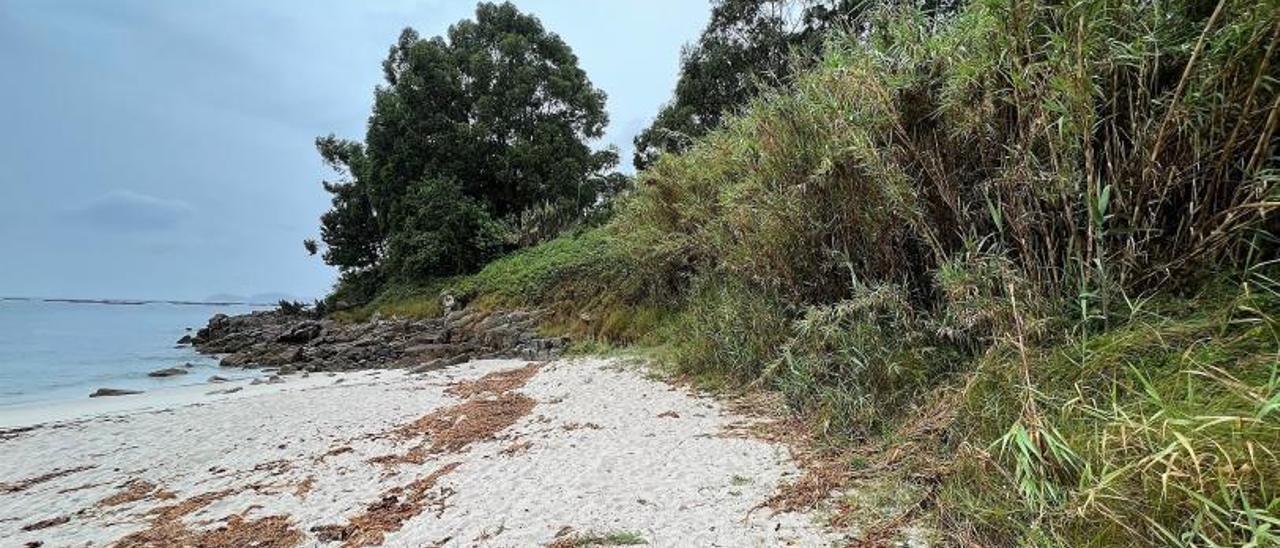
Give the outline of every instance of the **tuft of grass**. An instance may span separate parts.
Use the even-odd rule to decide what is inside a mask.
[[[649,543],[639,533],[627,531],[612,531],[614,532],[598,533],[593,532],[583,533],[575,533],[558,540],[551,545],[556,548],[568,548],[602,546],[618,546],[645,545]]]

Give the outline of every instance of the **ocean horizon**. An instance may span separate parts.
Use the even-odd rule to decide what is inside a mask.
[[[243,314],[264,307],[255,305],[185,301],[149,301],[121,299],[71,299],[7,297],[0,299],[0,407],[82,399],[98,388],[117,388],[143,391],[203,383],[214,374],[229,378],[255,376],[254,371],[220,369],[216,358],[199,354],[190,346],[177,344],[178,339],[199,329],[214,313]],[[160,378],[147,376],[150,371],[170,367],[183,367],[189,374]]]

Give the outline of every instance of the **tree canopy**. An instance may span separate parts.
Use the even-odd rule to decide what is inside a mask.
[[[634,166],[645,170],[662,152],[681,151],[695,139],[720,126],[723,119],[745,104],[763,88],[785,84],[797,70],[805,67],[821,50],[822,42],[830,31],[852,22],[870,3],[866,0],[714,0],[709,21],[696,43],[682,50],[680,75],[672,99],[660,110],[652,124],[635,138]],[[925,0],[930,5],[946,0]]]
[[[595,151],[587,143],[601,136],[607,123],[604,93],[591,83],[569,46],[557,35],[546,30],[537,18],[522,13],[509,3],[478,5],[474,19],[454,23],[444,36],[425,38],[406,27],[383,63],[385,83],[377,88],[363,143],[330,136],[317,139],[318,152],[340,177],[323,185],[332,195],[332,209],[320,218],[325,261],[349,273],[383,269],[385,273],[419,276],[450,275],[469,271],[530,233],[546,234],[580,217],[617,183],[603,173],[618,163],[616,150]]]

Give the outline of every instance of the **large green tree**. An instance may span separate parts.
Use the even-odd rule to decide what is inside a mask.
[[[592,85],[569,46],[532,16],[521,13],[511,3],[478,5],[474,20],[464,20],[450,27],[445,37],[422,38],[411,27],[404,30],[383,64],[385,83],[376,89],[364,143],[322,137],[317,144],[323,157],[345,176],[339,183],[325,183],[333,198],[333,209],[321,219],[326,261],[348,272],[384,268],[388,274],[449,275],[471,270],[527,233],[553,233],[555,229],[594,207],[611,180],[602,174],[618,163],[616,150],[594,151],[587,143],[601,136],[607,123],[604,93]]]
[[[633,164],[642,171],[664,152],[681,151],[694,140],[721,125],[724,118],[732,114],[763,89],[787,83],[796,71],[805,68],[819,53],[827,36],[834,30],[851,28],[873,0],[713,0],[709,22],[696,42],[682,50],[680,75],[672,98],[660,111],[651,125],[636,136]],[[955,4],[955,0],[916,0],[927,12],[942,12]]]

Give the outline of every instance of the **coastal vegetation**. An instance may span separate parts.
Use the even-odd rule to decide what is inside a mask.
[[[328,136],[317,139],[315,146],[340,178],[323,183],[334,205],[320,220],[324,260],[342,271],[345,286],[371,292],[392,279],[413,280],[466,273],[516,246],[540,242],[588,214],[625,183],[625,176],[605,172],[618,162],[616,150],[593,151],[586,141],[600,137],[607,122],[604,93],[592,85],[564,41],[510,4],[479,4],[475,18],[451,26],[446,37],[422,38],[412,29],[405,29],[383,63],[385,83],[376,89],[366,136],[362,142]],[[318,242],[306,241],[308,252],[320,252]]]
[[[1280,539],[1280,294],[1276,254],[1280,139],[1280,6],[1271,1],[981,0],[945,5],[721,1],[701,42],[686,51],[676,97],[641,138],[634,186],[604,172],[616,158],[584,144],[603,127],[602,102],[561,42],[509,6],[480,5],[476,23],[459,23],[446,39],[423,40],[408,32],[393,49],[364,144],[321,139],[321,150],[349,179],[330,186],[336,207],[322,221],[327,260],[345,270],[330,304],[340,319],[439,316],[444,292],[478,307],[546,309],[544,329],[603,346],[643,348],[674,371],[710,387],[771,389],[821,441],[845,477],[876,475],[918,487],[911,509],[890,526],[929,513],[945,536],[967,545],[1271,545]],[[431,80],[405,84],[455,55],[499,20],[546,40],[574,91],[540,131],[513,134],[515,143],[564,147],[531,157],[516,146],[475,152],[466,138],[416,132],[446,108],[425,108]],[[717,28],[737,14],[771,31],[738,33],[752,61],[700,72],[719,46]],[[721,78],[751,85],[724,95],[713,120],[690,105],[695,80]],[[681,117],[710,123],[697,131],[669,121]],[[783,28],[781,14],[798,14],[806,24]],[[665,147],[650,137],[680,135]]]

